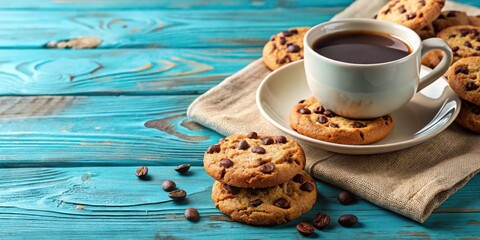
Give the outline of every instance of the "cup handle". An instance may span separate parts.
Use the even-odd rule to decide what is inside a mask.
[[[437,49],[442,51],[444,56],[439,64],[429,73],[425,76],[420,79],[418,87],[417,92],[421,90],[435,81],[443,75],[447,71],[450,66],[452,62],[453,55],[452,51],[448,45],[443,39],[439,38],[430,38],[422,41],[422,49],[421,54],[422,58],[429,51]]]

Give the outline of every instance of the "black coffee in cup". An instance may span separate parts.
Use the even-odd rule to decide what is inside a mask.
[[[378,32],[364,31],[345,31],[347,32],[336,33],[317,39],[312,46],[313,50],[319,54],[325,57],[342,62],[358,64],[372,64],[388,62],[400,59],[410,54],[412,49],[406,43],[394,36]]]

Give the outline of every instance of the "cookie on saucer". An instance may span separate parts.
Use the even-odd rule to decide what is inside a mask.
[[[449,69],[447,73],[448,82],[452,89],[458,94],[460,98],[464,99],[477,105],[480,105],[480,57],[469,57],[467,58],[463,58],[453,64]]]
[[[264,45],[262,56],[263,56],[263,60],[266,65],[270,70],[274,70],[282,66],[287,64],[298,60],[303,59],[304,53],[303,42],[303,38],[305,34],[309,29],[309,27],[297,27],[284,31],[272,36],[268,42]]]
[[[384,138],[392,131],[394,124],[392,116],[389,115],[373,119],[363,120],[356,120],[342,117],[337,115],[325,107],[313,97],[297,103],[294,107],[289,116],[291,128],[303,135],[324,141],[336,143],[354,145],[369,144],[380,140]]]
[[[455,121],[459,125],[476,133],[480,133],[480,106],[474,104],[462,99],[462,105],[459,113]]]
[[[207,173],[215,179],[232,186],[244,188],[262,188],[275,186],[287,181],[293,177],[304,168],[306,162],[304,152],[300,145],[294,141],[283,136],[278,136],[260,135],[254,132],[247,134],[232,135],[222,139],[219,143],[209,147],[204,156],[204,167]]]
[[[439,16],[444,5],[446,0],[391,0],[385,5],[381,8],[377,15],[377,19],[389,21],[401,24],[415,31],[420,30],[431,23]]]
[[[457,11],[444,11],[443,10],[437,19],[432,22],[433,27],[436,33],[438,33],[444,29],[449,27],[463,25],[469,25],[470,22],[466,13],[465,12]]]
[[[226,215],[230,216],[232,220],[246,223],[252,225],[275,225],[282,224],[297,218],[310,210],[316,201],[317,195],[317,190],[315,181],[305,172],[301,171],[290,180],[279,185],[267,188],[255,189],[236,188],[215,180],[212,190],[212,198],[217,208]]]

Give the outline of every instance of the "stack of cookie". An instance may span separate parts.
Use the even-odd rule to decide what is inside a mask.
[[[292,220],[304,214],[310,210],[316,201],[317,193],[316,183],[303,169],[306,163],[304,151],[299,144],[282,136],[261,136],[254,132],[244,135],[233,135],[222,139],[216,144],[209,147],[204,156],[204,167],[207,173],[216,180],[212,189],[212,198],[217,208],[233,220],[253,225],[272,225],[281,224]]]

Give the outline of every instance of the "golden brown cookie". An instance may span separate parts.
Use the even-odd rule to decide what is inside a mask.
[[[225,214],[231,217],[233,221],[243,222],[252,225],[275,225],[282,224],[297,218],[306,213],[310,210],[316,201],[317,195],[317,190],[315,181],[305,172],[301,171],[289,181],[273,187],[258,189],[248,189],[232,187],[216,180],[212,189],[212,198],[217,208]]]
[[[392,0],[381,8],[377,15],[377,19],[381,20],[385,20],[401,24],[411,29],[416,31],[420,30],[434,21],[440,14],[443,7],[445,3],[445,0]]]
[[[287,64],[298,60],[303,59],[304,53],[303,42],[303,38],[305,34],[309,29],[309,27],[299,27],[295,28],[292,28],[286,31],[283,31],[271,37],[269,42],[266,43],[263,49],[263,60],[266,65],[270,70],[274,70],[282,66]]]
[[[433,27],[436,33],[438,33],[444,29],[449,27],[463,25],[467,25],[469,24],[469,20],[466,13],[465,12],[457,11],[443,11],[441,13],[437,19],[432,22]]]
[[[469,21],[470,25],[476,26],[480,27],[480,15],[478,16],[468,16]]]
[[[459,96],[461,98],[471,102],[477,105],[480,105],[480,57],[469,57],[467,58],[463,58],[453,64],[449,69],[447,75],[448,80],[451,87]]]
[[[465,100],[462,100],[462,105],[459,114],[455,120],[456,123],[463,127],[472,131],[476,133],[480,133],[480,106],[476,105]]]
[[[296,104],[290,114],[290,126],[300,134],[324,141],[336,143],[356,145],[373,143],[382,139],[388,135],[392,131],[394,124],[392,116],[390,115],[368,120],[355,120],[342,117],[325,108],[313,97]]]
[[[432,24],[430,24],[426,26],[419,30],[415,31],[419,36],[422,40],[430,38],[435,37],[435,32],[433,27]]]
[[[443,57],[443,52],[440,50],[432,50],[423,56],[422,61],[422,65],[424,65],[428,67],[433,69],[434,68],[439,64]]]
[[[215,179],[232,186],[246,188],[262,188],[275,186],[290,179],[303,169],[306,162],[304,152],[300,145],[294,141],[283,136],[270,136],[266,135],[262,136],[252,132],[246,135],[234,135],[224,138],[219,143],[209,147],[204,156],[204,167],[207,173]]]

